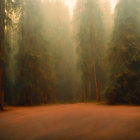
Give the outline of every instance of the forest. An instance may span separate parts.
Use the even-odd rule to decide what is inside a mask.
[[[140,85],[140,0],[0,0],[0,140],[140,140]]]
[[[73,16],[71,16],[67,5],[61,0],[0,0],[0,7],[0,68],[0,107],[2,110],[4,105],[35,105],[53,103],[78,102],[105,101],[109,104],[140,104],[140,46],[140,22],[139,15],[140,13],[139,0],[120,0],[115,8],[113,14],[109,0],[104,1],[96,0],[78,0],[73,11]]]

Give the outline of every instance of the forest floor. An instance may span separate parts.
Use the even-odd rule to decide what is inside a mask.
[[[6,107],[6,111],[0,113],[0,140],[140,140],[140,107],[136,106],[116,106],[98,105],[95,103],[81,103],[77,104],[55,105],[51,105],[32,107]]]

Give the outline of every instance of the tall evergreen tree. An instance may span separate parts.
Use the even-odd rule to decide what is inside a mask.
[[[140,4],[140,0],[120,0],[119,4],[117,6],[115,18],[115,23],[114,30],[112,36],[111,42],[111,46],[109,49],[109,54],[108,54],[110,69],[110,81],[107,89],[106,90],[106,95],[108,102],[112,104],[121,103],[131,103],[140,104],[140,91],[139,87],[140,83],[140,35],[140,17],[139,19],[140,10],[139,6]]]
[[[43,6],[44,4],[44,28],[46,35],[48,38],[50,56],[51,64],[51,70],[53,77],[51,80],[53,84],[52,88],[52,94],[53,98],[55,98],[59,101],[72,101],[75,96],[76,96],[76,89],[77,87],[78,88],[78,83],[76,77],[76,66],[74,60],[75,60],[75,56],[74,49],[71,38],[71,32],[70,17],[68,9],[62,0],[57,0],[53,1],[49,1],[45,0]],[[54,89],[53,87],[54,85],[55,87]],[[77,86],[75,89],[75,87],[73,86]]]
[[[27,105],[45,103],[59,101],[73,101],[73,99],[77,98],[78,83],[76,69],[74,60],[75,60],[74,48],[71,39],[71,31],[70,18],[68,9],[64,3],[60,0],[52,1],[45,0],[42,2],[39,0],[22,0],[17,3],[18,9],[16,14],[19,15],[18,24],[18,30],[17,47],[18,45],[16,60],[17,63],[16,76],[15,92],[11,93],[13,98],[7,96],[8,103],[17,104]]]
[[[4,34],[5,30],[5,0],[1,0],[0,3],[0,110],[4,109],[3,108],[4,102],[4,97],[3,82],[3,71],[4,73],[3,67],[4,69],[3,63],[4,65],[3,60],[3,55],[4,51],[3,50],[4,46],[5,32]]]
[[[96,100],[100,102],[101,96],[102,82],[102,72],[103,74],[102,67],[102,52],[104,48],[103,41],[103,27],[101,15],[101,12],[97,1],[93,0],[78,0],[77,3],[75,11],[74,20],[76,35],[77,48],[79,56],[79,60],[80,68],[82,73],[83,91],[83,98],[84,100],[88,99],[92,99],[95,95],[92,93],[96,93]],[[95,92],[92,91],[94,90]]]
[[[20,4],[20,10],[19,29],[19,37],[20,35],[19,42],[19,46],[17,66],[18,71],[17,72],[17,95],[15,95],[15,100],[17,104],[30,105],[34,104],[38,104],[42,102],[43,97],[42,97],[44,92],[41,92],[41,90],[44,91],[43,85],[40,85],[44,82],[39,81],[42,79],[43,81],[45,77],[42,74],[40,69],[40,65],[39,65],[42,47],[44,42],[41,33],[43,32],[42,27],[42,25],[40,21],[42,20],[41,11],[41,5],[42,5],[40,0],[32,0],[26,1],[28,0],[23,0]]]
[[[11,21],[12,22],[10,14],[16,9],[16,5],[14,5],[16,1],[8,0],[1,0],[0,3],[0,109],[3,109],[4,102],[4,98],[6,89],[6,84],[7,80],[6,75],[6,63],[7,65],[6,55],[8,48],[8,39],[7,41],[8,36],[6,34],[6,30],[9,25],[11,25]]]

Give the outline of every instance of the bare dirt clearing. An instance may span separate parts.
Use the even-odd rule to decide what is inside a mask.
[[[134,106],[110,106],[104,105],[88,104],[90,103],[84,104],[79,104],[57,105],[53,105],[34,107],[22,107],[12,108],[14,107],[7,108],[8,110],[4,112],[0,112],[0,140],[140,140],[140,107]]]

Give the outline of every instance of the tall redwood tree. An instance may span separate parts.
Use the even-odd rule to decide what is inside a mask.
[[[0,110],[3,110],[4,100],[4,96],[3,83],[2,85],[3,81],[3,54],[4,50],[3,52],[4,42],[4,40],[5,36],[4,38],[5,34],[4,36],[5,22],[4,24],[5,16],[5,1],[4,0],[0,0]]]

